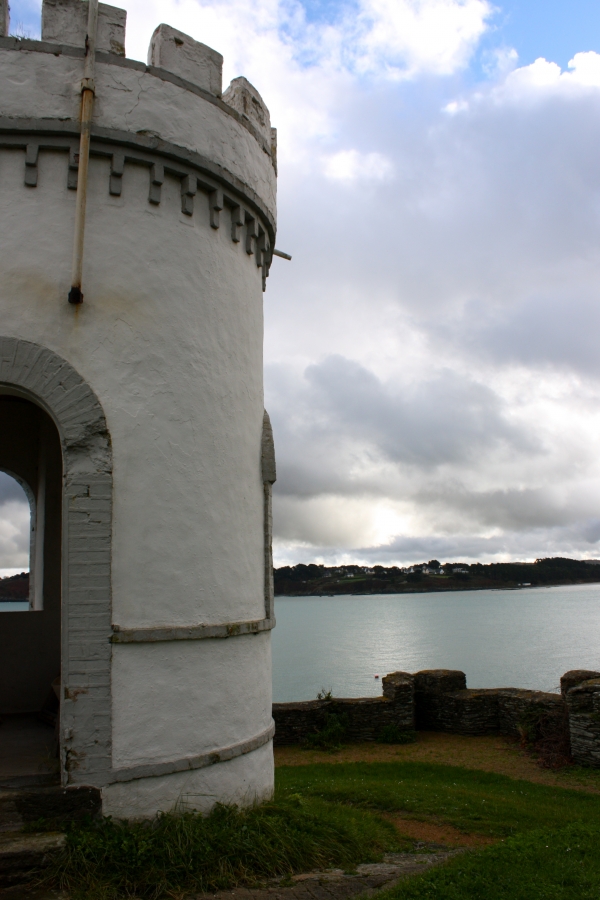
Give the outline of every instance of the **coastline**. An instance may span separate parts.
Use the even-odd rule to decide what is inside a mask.
[[[323,598],[342,597],[397,596],[405,594],[458,593],[462,592],[491,591],[499,592],[528,590],[545,588],[600,584],[600,578],[593,581],[578,581],[574,582],[566,581],[552,583],[516,585],[467,585],[447,587],[436,587],[427,585],[426,587],[412,587],[402,590],[376,590],[351,592],[347,591],[329,592],[288,592],[275,594],[275,599],[284,598],[318,597]]]

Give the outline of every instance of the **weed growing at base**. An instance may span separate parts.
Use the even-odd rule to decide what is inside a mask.
[[[240,882],[250,882],[335,865],[352,868],[358,863],[379,858],[384,851],[398,846],[394,827],[375,815],[341,805],[291,795],[285,802],[265,804],[246,810],[220,805],[206,818],[194,813],[165,814],[150,822],[125,823],[106,818],[75,825],[67,833],[66,848],[56,857],[51,874],[43,881],[69,891],[73,897],[88,900],[115,900],[126,897],[153,899],[168,894],[224,889]]]
[[[377,738],[378,743],[397,744],[404,744],[415,743],[417,740],[417,731],[404,729],[394,724],[386,724],[381,730]]]
[[[508,839],[502,844],[457,858],[438,868],[381,894],[379,900],[597,900],[600,895],[600,857],[598,853],[600,829],[579,824],[573,824],[557,830],[537,830]]]

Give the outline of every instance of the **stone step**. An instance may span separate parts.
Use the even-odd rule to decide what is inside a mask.
[[[6,888],[26,883],[41,869],[48,865],[51,854],[63,847],[66,839],[65,834],[57,833],[45,833],[39,834],[30,834],[4,835],[0,841],[0,888]]]
[[[60,786],[60,778],[57,774],[51,773],[43,773],[36,775],[22,775],[4,776],[0,777],[0,790],[7,788],[26,788],[46,786]]]
[[[64,788],[58,785],[21,788],[0,788],[0,835],[17,832],[26,827],[41,828],[58,830],[64,827],[68,822],[99,813],[101,804],[99,789],[83,787]]]

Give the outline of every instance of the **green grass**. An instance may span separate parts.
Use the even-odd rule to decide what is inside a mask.
[[[556,830],[537,830],[508,839],[503,843],[479,852],[466,854],[382,894],[380,900],[597,900],[600,896],[600,829],[596,826],[573,824]]]
[[[600,828],[600,797],[582,792],[519,781],[498,774],[416,762],[376,763],[321,764],[277,768],[277,796],[282,798],[291,793],[299,793],[303,796],[375,811],[398,812],[404,816],[434,820],[450,824],[462,831],[502,838],[542,827],[561,827],[569,823],[586,823]]]
[[[443,866],[405,883],[385,895],[390,900],[591,900],[600,899],[600,796],[516,780],[499,775],[454,767],[411,762],[381,763],[319,764],[276,769],[276,800],[247,810],[221,806],[204,818],[192,812],[163,815],[150,823],[122,823],[107,819],[74,824],[68,832],[66,849],[56,857],[48,883],[68,890],[72,897],[99,900],[133,897],[153,900],[161,896],[224,889],[240,883],[256,883],[330,865],[352,870],[358,863],[379,859],[386,850],[408,849],[381,812],[446,823],[466,832],[498,837],[499,843],[482,851],[466,852]]]
[[[219,806],[206,818],[191,812],[161,815],[152,823],[123,823],[106,818],[75,825],[68,831],[66,848],[55,859],[45,883],[68,890],[75,897],[104,900],[127,897],[154,898],[167,894],[223,889],[241,882],[253,882],[333,865],[354,868],[357,863],[378,859],[386,849],[394,849],[398,844],[394,827],[375,815],[343,805],[329,804],[319,800],[290,796],[283,802],[266,804],[242,811],[233,807]]]

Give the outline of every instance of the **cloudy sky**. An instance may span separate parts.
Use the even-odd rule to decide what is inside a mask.
[[[293,262],[274,261],[266,297],[265,375],[267,404],[275,431],[279,475],[275,495],[276,562],[411,562],[435,557],[444,560],[534,559],[545,554],[600,558],[600,353],[600,4],[593,0],[208,0],[122,0],[128,12],[127,54],[142,60],[153,28],[164,20],[219,50],[225,57],[225,81],[244,73],[263,94],[279,132],[279,248],[293,254]],[[27,542],[21,506],[5,480],[0,482],[0,566],[23,566]],[[39,33],[39,2],[11,0],[13,27],[34,37]]]

